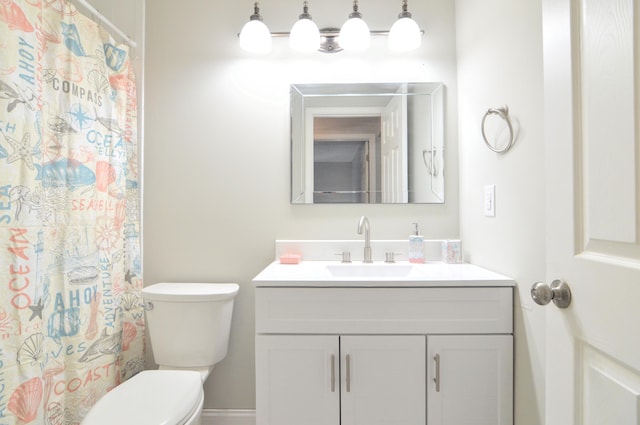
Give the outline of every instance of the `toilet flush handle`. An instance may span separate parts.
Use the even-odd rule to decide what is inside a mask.
[[[146,301],[142,304],[144,305],[144,309],[147,311],[153,310],[154,306],[153,302],[150,301]]]

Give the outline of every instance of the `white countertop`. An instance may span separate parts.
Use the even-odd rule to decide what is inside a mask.
[[[302,261],[298,264],[284,264],[274,261],[254,278],[253,282],[256,287],[511,287],[516,285],[513,279],[468,263],[456,264],[448,264],[440,262],[428,262],[424,264],[411,264],[405,260],[390,264],[378,260],[372,264],[364,264],[360,262],[345,264],[338,261]],[[334,267],[334,274],[329,270]],[[355,272],[350,272],[349,268]]]

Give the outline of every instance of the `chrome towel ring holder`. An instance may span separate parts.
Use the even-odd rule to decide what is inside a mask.
[[[481,130],[484,141],[487,147],[494,152],[499,153],[504,153],[508,151],[513,145],[514,141],[514,133],[512,125],[509,116],[509,110],[507,104],[503,107],[499,108],[490,108],[485,114],[482,120],[481,126]],[[489,142],[486,135],[485,130],[485,122],[488,116],[497,115],[503,119],[506,123],[508,127],[509,131],[509,140],[507,144],[503,147],[499,148]]]

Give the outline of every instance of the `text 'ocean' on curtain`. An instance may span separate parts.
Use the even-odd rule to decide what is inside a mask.
[[[143,369],[144,321],[141,296],[140,237],[140,202],[138,184],[137,109],[133,64],[128,47],[117,43],[96,23],[80,13],[65,0],[0,0],[0,424],[77,424],[104,393]]]

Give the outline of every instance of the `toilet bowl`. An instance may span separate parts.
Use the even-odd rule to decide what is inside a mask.
[[[203,384],[214,366],[226,356],[234,299],[240,287],[234,283],[159,283],[143,288],[142,293],[145,304],[147,327],[155,360],[160,369],[143,371],[116,387],[99,400],[82,421],[82,425],[199,425],[204,399]]]
[[[82,422],[83,425],[135,425],[150,424],[193,425],[199,424],[203,405],[204,395],[200,373],[193,371],[153,370],[141,372],[112,390],[99,400]]]

